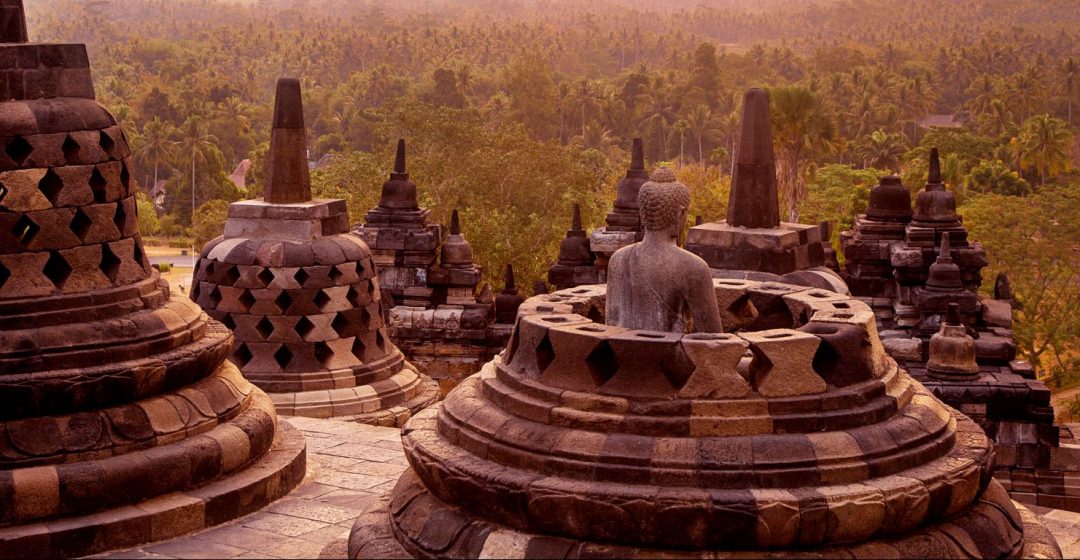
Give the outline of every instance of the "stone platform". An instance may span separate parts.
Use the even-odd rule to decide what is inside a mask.
[[[308,441],[308,475],[299,487],[274,505],[227,524],[180,538],[100,555],[95,558],[335,558],[344,557],[349,531],[360,512],[370,507],[373,513],[378,511],[407,465],[397,429],[368,426],[332,419],[291,418],[278,424],[293,423]],[[1066,558],[1080,558],[1080,514],[1037,506],[1027,506],[1055,536]]]

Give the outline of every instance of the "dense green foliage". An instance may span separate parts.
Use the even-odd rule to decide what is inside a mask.
[[[1063,372],[1077,342],[1061,313],[1044,311],[1046,294],[1070,303],[1080,281],[1039,280],[1052,270],[1075,268],[1076,232],[1045,220],[1075,221],[1078,159],[1080,16],[1073,0],[913,0],[901,3],[890,0],[668,0],[663,8],[617,0],[398,0],[390,3],[346,0],[26,0],[34,39],[88,42],[100,98],[125,125],[136,152],[141,184],[167,181],[164,213],[148,233],[191,234],[201,241],[214,232],[225,202],[262,193],[274,80],[286,74],[303,80],[315,189],[321,195],[347,198],[356,222],[375,201],[390,165],[392,140],[401,135],[410,143],[410,168],[425,203],[441,221],[456,207],[490,280],[511,260],[525,283],[540,277],[553,257],[574,203],[582,204],[587,225],[600,224],[626,161],[630,137],[643,136],[649,162],[669,161],[695,193],[691,213],[718,220],[724,216],[742,92],[750,86],[770,88],[783,214],[788,219],[834,221],[834,235],[850,226],[878,175],[897,172],[914,192],[924,182],[929,147],[941,148],[944,179],[965,203],[966,222],[990,250],[993,270],[1008,270],[1026,307],[1019,317],[1024,356]],[[243,158],[254,160],[243,187],[236,188],[227,176]],[[1028,258],[1014,250],[1027,238],[1048,251]],[[1028,231],[1001,217],[1012,211],[1035,220]]]

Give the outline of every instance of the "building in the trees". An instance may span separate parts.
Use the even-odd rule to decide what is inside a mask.
[[[29,44],[21,0],[0,0],[0,197],[0,557],[73,557],[169,538],[249,514],[290,491],[305,477],[305,445],[302,433],[276,418],[273,402],[227,361],[233,335],[186,298],[172,298],[168,285],[146,259],[139,232],[129,145],[115,118],[96,102],[86,47],[80,44]]]
[[[206,245],[194,271],[192,299],[234,331],[237,340],[231,358],[249,380],[269,393],[280,413],[316,417],[345,417],[366,423],[398,426],[414,412],[438,399],[436,384],[411,366],[389,337],[376,268],[368,246],[351,230],[344,200],[312,200],[299,81],[283,78],[278,85],[264,199],[231,203],[223,234]]]
[[[481,277],[481,269],[474,264],[472,249],[465,237],[457,211],[453,212],[448,236],[443,225],[430,222],[430,211],[419,206],[416,185],[408,177],[404,140],[399,139],[393,172],[383,185],[378,205],[366,214],[365,223],[353,229],[370,247],[384,300],[391,309],[386,320],[390,336],[411,362],[438,382],[444,394],[462,379],[478,371],[482,365],[505,347],[513,323],[500,323],[499,316],[511,320],[517,309],[507,308],[496,314],[496,297],[478,299],[476,293]],[[504,306],[512,300],[503,299]]]

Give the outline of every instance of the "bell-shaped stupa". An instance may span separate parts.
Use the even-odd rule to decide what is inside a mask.
[[[305,447],[301,433],[278,421],[272,401],[226,361],[233,335],[186,298],[175,298],[145,256],[139,233],[129,147],[118,123],[95,99],[87,52],[82,44],[29,44],[20,0],[0,0],[0,65],[4,76],[0,91],[0,265],[0,557],[65,557],[86,555],[180,535],[250,513],[291,490],[304,477]]]
[[[417,372],[388,337],[377,273],[368,245],[350,230],[345,200],[312,200],[306,153],[306,138],[299,82],[294,79],[281,79],[278,88],[264,199],[231,203],[223,235],[207,244],[196,267],[191,297],[209,313],[232,329],[237,339],[230,357],[248,379],[270,394],[280,414],[319,417],[345,417],[367,423],[398,426],[414,412],[438,399],[435,383]],[[391,181],[407,182],[406,176]]]

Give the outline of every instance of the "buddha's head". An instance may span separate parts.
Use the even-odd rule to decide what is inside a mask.
[[[674,172],[666,167],[661,167],[652,174],[649,181],[640,187],[638,200],[642,225],[646,232],[668,232],[672,238],[677,238],[686,222],[690,201],[689,190],[685,185],[677,181]]]

